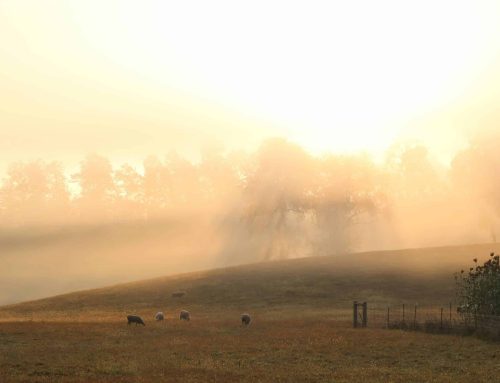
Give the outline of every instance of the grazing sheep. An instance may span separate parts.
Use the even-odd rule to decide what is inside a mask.
[[[172,297],[175,298],[179,298],[183,297],[186,293],[184,292],[174,292],[173,294],[172,292]]]
[[[183,309],[180,313],[180,320],[183,320],[190,321],[190,313],[188,311],[184,310]]]
[[[244,325],[248,326],[250,324],[251,320],[251,318],[249,314],[245,313],[241,315],[241,319],[242,325]]]
[[[145,324],[141,317],[136,315],[129,315],[127,316],[128,324],[129,326],[131,323],[135,323],[136,325],[141,324],[144,326],[145,326]]]
[[[162,321],[164,320],[164,316],[163,312],[158,312],[157,314],[156,312],[155,319],[157,321]]]

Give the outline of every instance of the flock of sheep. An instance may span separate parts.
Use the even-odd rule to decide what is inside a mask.
[[[137,315],[127,315],[128,326],[133,323],[137,325],[141,324],[141,325],[145,326],[145,323],[141,317]],[[242,325],[248,326],[251,322],[251,318],[249,314],[245,313],[241,315],[241,321]],[[185,310],[181,310],[180,315],[180,320],[184,320],[189,321],[190,319],[190,313]],[[162,321],[165,317],[163,312],[158,312],[155,316],[155,321]]]
[[[141,324],[141,325],[145,326],[145,323],[141,317],[137,315],[127,315],[128,326],[133,323],[137,325]],[[245,313],[241,315],[241,321],[242,325],[248,326],[251,322],[251,318],[249,314]],[[179,318],[181,320],[190,321],[190,313],[185,310],[181,310]],[[187,294],[183,291],[177,291],[172,293],[172,298],[180,298]],[[166,318],[163,312],[157,312],[154,318],[157,321],[162,321]]]

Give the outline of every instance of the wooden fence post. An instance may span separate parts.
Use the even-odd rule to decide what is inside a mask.
[[[387,328],[391,327],[390,326],[390,308],[388,305],[387,310]]]
[[[367,327],[367,315],[368,317],[367,310],[367,302],[365,302],[362,304],[363,314],[362,323],[362,327]]]
[[[354,301],[353,304],[353,328],[357,328],[358,326],[358,305],[357,301]]]
[[[441,307],[441,311],[440,322],[440,328],[442,331],[443,327],[443,307]]]
[[[417,304],[415,304],[414,311],[414,317],[413,324],[414,328],[416,328],[417,312]]]
[[[405,305],[403,302],[402,309],[402,315],[403,313],[402,317],[402,321],[404,325],[405,321]]]
[[[449,318],[450,326],[451,328],[452,320],[452,304],[450,301],[449,306]]]

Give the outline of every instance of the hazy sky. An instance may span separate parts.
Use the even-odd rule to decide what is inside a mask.
[[[88,152],[96,151],[118,160],[138,160],[149,154],[163,154],[172,149],[185,153],[196,153],[202,146],[216,142],[227,148],[252,148],[264,138],[277,135],[286,136],[315,152],[366,150],[378,155],[395,140],[418,139],[445,157],[465,144],[468,135],[484,129],[497,129],[500,76],[500,4],[496,1],[367,1],[363,2],[267,1],[110,1],[0,0],[0,167],[13,160],[40,157],[75,162]]]

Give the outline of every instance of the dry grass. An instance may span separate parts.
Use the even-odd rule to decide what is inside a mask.
[[[311,318],[271,319],[257,314],[254,323],[248,328],[240,327],[237,314],[226,320],[202,315],[187,323],[172,318],[163,323],[149,322],[146,327],[126,325],[124,320],[97,323],[47,322],[5,322],[0,325],[0,382],[32,381],[37,382],[206,382],[210,381],[225,382],[351,382],[357,380],[370,382],[493,382],[500,372],[498,345],[485,343],[477,339],[383,330],[353,330],[324,318]],[[281,317],[287,317],[283,311]]]
[[[0,382],[295,382],[495,382],[500,373],[500,353],[498,345],[473,338],[378,329],[350,329],[350,307],[352,299],[398,302],[408,296],[436,302],[449,300],[453,289],[453,279],[444,266],[434,271],[415,268],[416,259],[405,259],[408,255],[401,251],[399,263],[395,252],[391,263],[388,254],[386,268],[362,261],[362,255],[354,262],[323,258],[269,263],[159,279],[72,294],[0,308]],[[126,313],[137,313],[145,318],[147,326],[127,326],[125,318]],[[248,310],[254,318],[248,329],[240,325],[239,315]],[[193,320],[189,323],[179,321],[177,314],[182,307],[190,310]],[[153,315],[159,310],[166,312],[167,320],[162,323],[153,322]],[[187,295],[181,299],[172,298],[171,293],[178,290],[186,291]],[[451,250],[442,249],[443,256]]]

